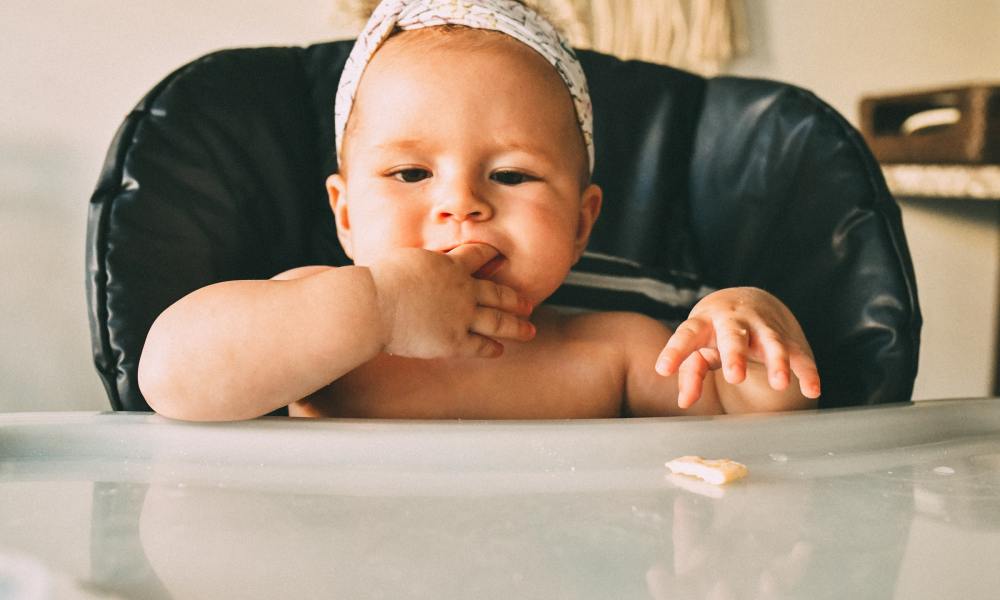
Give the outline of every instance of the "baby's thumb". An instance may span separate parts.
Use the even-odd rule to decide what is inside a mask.
[[[499,254],[498,250],[487,244],[479,243],[461,244],[448,252],[447,255],[456,259],[470,275],[476,272],[488,262]]]

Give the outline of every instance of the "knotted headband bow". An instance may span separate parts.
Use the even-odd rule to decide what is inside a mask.
[[[534,11],[515,0],[383,0],[375,10],[356,41],[343,69],[335,100],[335,132],[337,156],[341,156],[343,135],[364,70],[380,46],[396,29],[411,30],[444,25],[458,25],[501,32],[527,45],[539,53],[556,69],[568,88],[573,101],[577,118],[587,150],[591,174],[594,166],[592,107],[584,73],[573,50],[553,26]]]

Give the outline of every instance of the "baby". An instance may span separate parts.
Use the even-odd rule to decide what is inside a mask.
[[[164,311],[152,326],[139,363],[139,387],[156,412],[185,420],[251,419],[287,405],[292,416],[419,418],[567,418],[732,413],[812,408],[820,392],[816,367],[802,329],[785,305],[762,289],[722,289],[703,298],[673,333],[656,320],[633,313],[564,314],[541,303],[558,288],[584,250],[602,203],[601,189],[590,181],[593,163],[590,104],[582,71],[570,49],[548,22],[516,0],[384,0],[375,11],[349,58],[338,91],[336,128],[340,169],[326,181],[339,239],[354,266],[297,268],[265,281],[228,281],[196,290]]]

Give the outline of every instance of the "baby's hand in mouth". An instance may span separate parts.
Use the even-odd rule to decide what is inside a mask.
[[[465,247],[478,246],[489,249],[487,255],[492,256],[482,264],[472,273],[472,277],[479,279],[488,279],[498,271],[506,261],[506,257],[491,245],[479,242],[473,242],[462,244],[446,252],[448,254]]]
[[[500,269],[506,260],[503,254],[498,252],[495,256],[478,269],[472,276],[478,279],[488,279]]]
[[[384,352],[415,358],[478,357],[487,358],[501,356],[506,341],[527,342],[535,337],[535,327],[528,319],[532,303],[511,287],[482,277],[493,274],[507,261],[495,247],[481,243],[467,243],[442,253],[432,252],[418,248],[400,248],[373,263],[369,268],[375,288],[380,316],[384,325]]]

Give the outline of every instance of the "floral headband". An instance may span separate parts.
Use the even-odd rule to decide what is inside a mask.
[[[537,13],[516,0],[383,0],[377,7],[357,39],[343,69],[335,100],[335,132],[337,155],[341,155],[343,134],[363,72],[378,48],[397,30],[412,30],[441,25],[458,25],[501,32],[531,47],[547,60],[557,71],[566,85],[574,102],[575,111],[587,150],[591,174],[594,166],[593,126],[592,107],[584,73],[571,47],[552,25]]]

